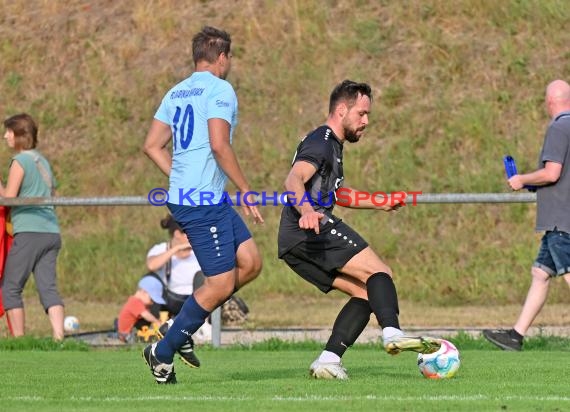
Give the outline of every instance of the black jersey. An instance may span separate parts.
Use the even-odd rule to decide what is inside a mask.
[[[325,220],[338,221],[331,215],[336,202],[335,191],[343,185],[343,165],[342,161],[343,151],[343,146],[338,140],[331,129],[326,125],[318,128],[307,135],[298,146],[293,160],[293,164],[298,161],[305,161],[314,165],[317,171],[305,184],[305,193],[302,199],[293,200],[297,205],[301,202],[310,202],[314,209],[326,215]],[[294,246],[305,239],[307,235],[307,231],[300,229],[298,223],[300,215],[296,209],[290,205],[285,205],[282,212],[279,233],[279,256]]]
[[[343,154],[343,145],[339,142],[331,129],[326,126],[321,126],[310,133],[304,138],[298,146],[293,160],[293,164],[298,161],[305,161],[314,165],[317,170],[315,174],[305,183],[305,201],[310,197],[315,210],[323,213],[327,212],[332,213],[336,201],[335,192],[342,185],[344,177],[343,172],[342,158]],[[296,199],[298,204],[302,199]]]

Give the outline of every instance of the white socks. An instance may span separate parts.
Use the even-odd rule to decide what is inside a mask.
[[[319,357],[319,362],[326,363],[339,363],[341,359],[338,355],[332,352],[325,350],[324,350]]]
[[[383,340],[385,342],[389,342],[400,336],[403,336],[404,334],[401,330],[393,327],[387,327],[382,330]]]

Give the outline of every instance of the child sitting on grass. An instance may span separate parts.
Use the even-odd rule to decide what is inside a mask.
[[[157,330],[160,325],[159,319],[151,313],[149,309],[154,303],[162,305],[166,303],[163,297],[163,285],[160,280],[152,276],[144,276],[139,282],[138,289],[134,295],[130,296],[122,308],[119,315],[117,327],[119,339],[124,342],[132,342],[134,336],[132,332],[134,328],[143,325],[151,325],[154,330]]]

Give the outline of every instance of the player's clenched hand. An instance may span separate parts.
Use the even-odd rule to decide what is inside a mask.
[[[319,234],[319,227],[320,221],[324,216],[324,214],[314,211],[303,213],[299,221],[299,228],[304,229],[314,230],[316,234]]]
[[[523,183],[520,175],[513,175],[508,181],[508,183],[512,189],[516,191],[521,189],[524,187],[524,183]]]
[[[396,211],[400,208],[404,206],[405,206],[405,202],[402,200],[397,199],[392,201],[390,202],[392,203],[382,206],[381,208],[382,210],[390,212],[392,211]]]

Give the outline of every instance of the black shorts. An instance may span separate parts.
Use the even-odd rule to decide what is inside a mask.
[[[333,281],[339,274],[337,269],[343,267],[349,260],[368,246],[367,242],[355,231],[346,224],[341,221],[331,228],[324,226],[319,235],[311,231],[306,240],[298,244],[281,256],[291,269],[304,279],[314,285],[324,293],[328,293],[332,288]]]

